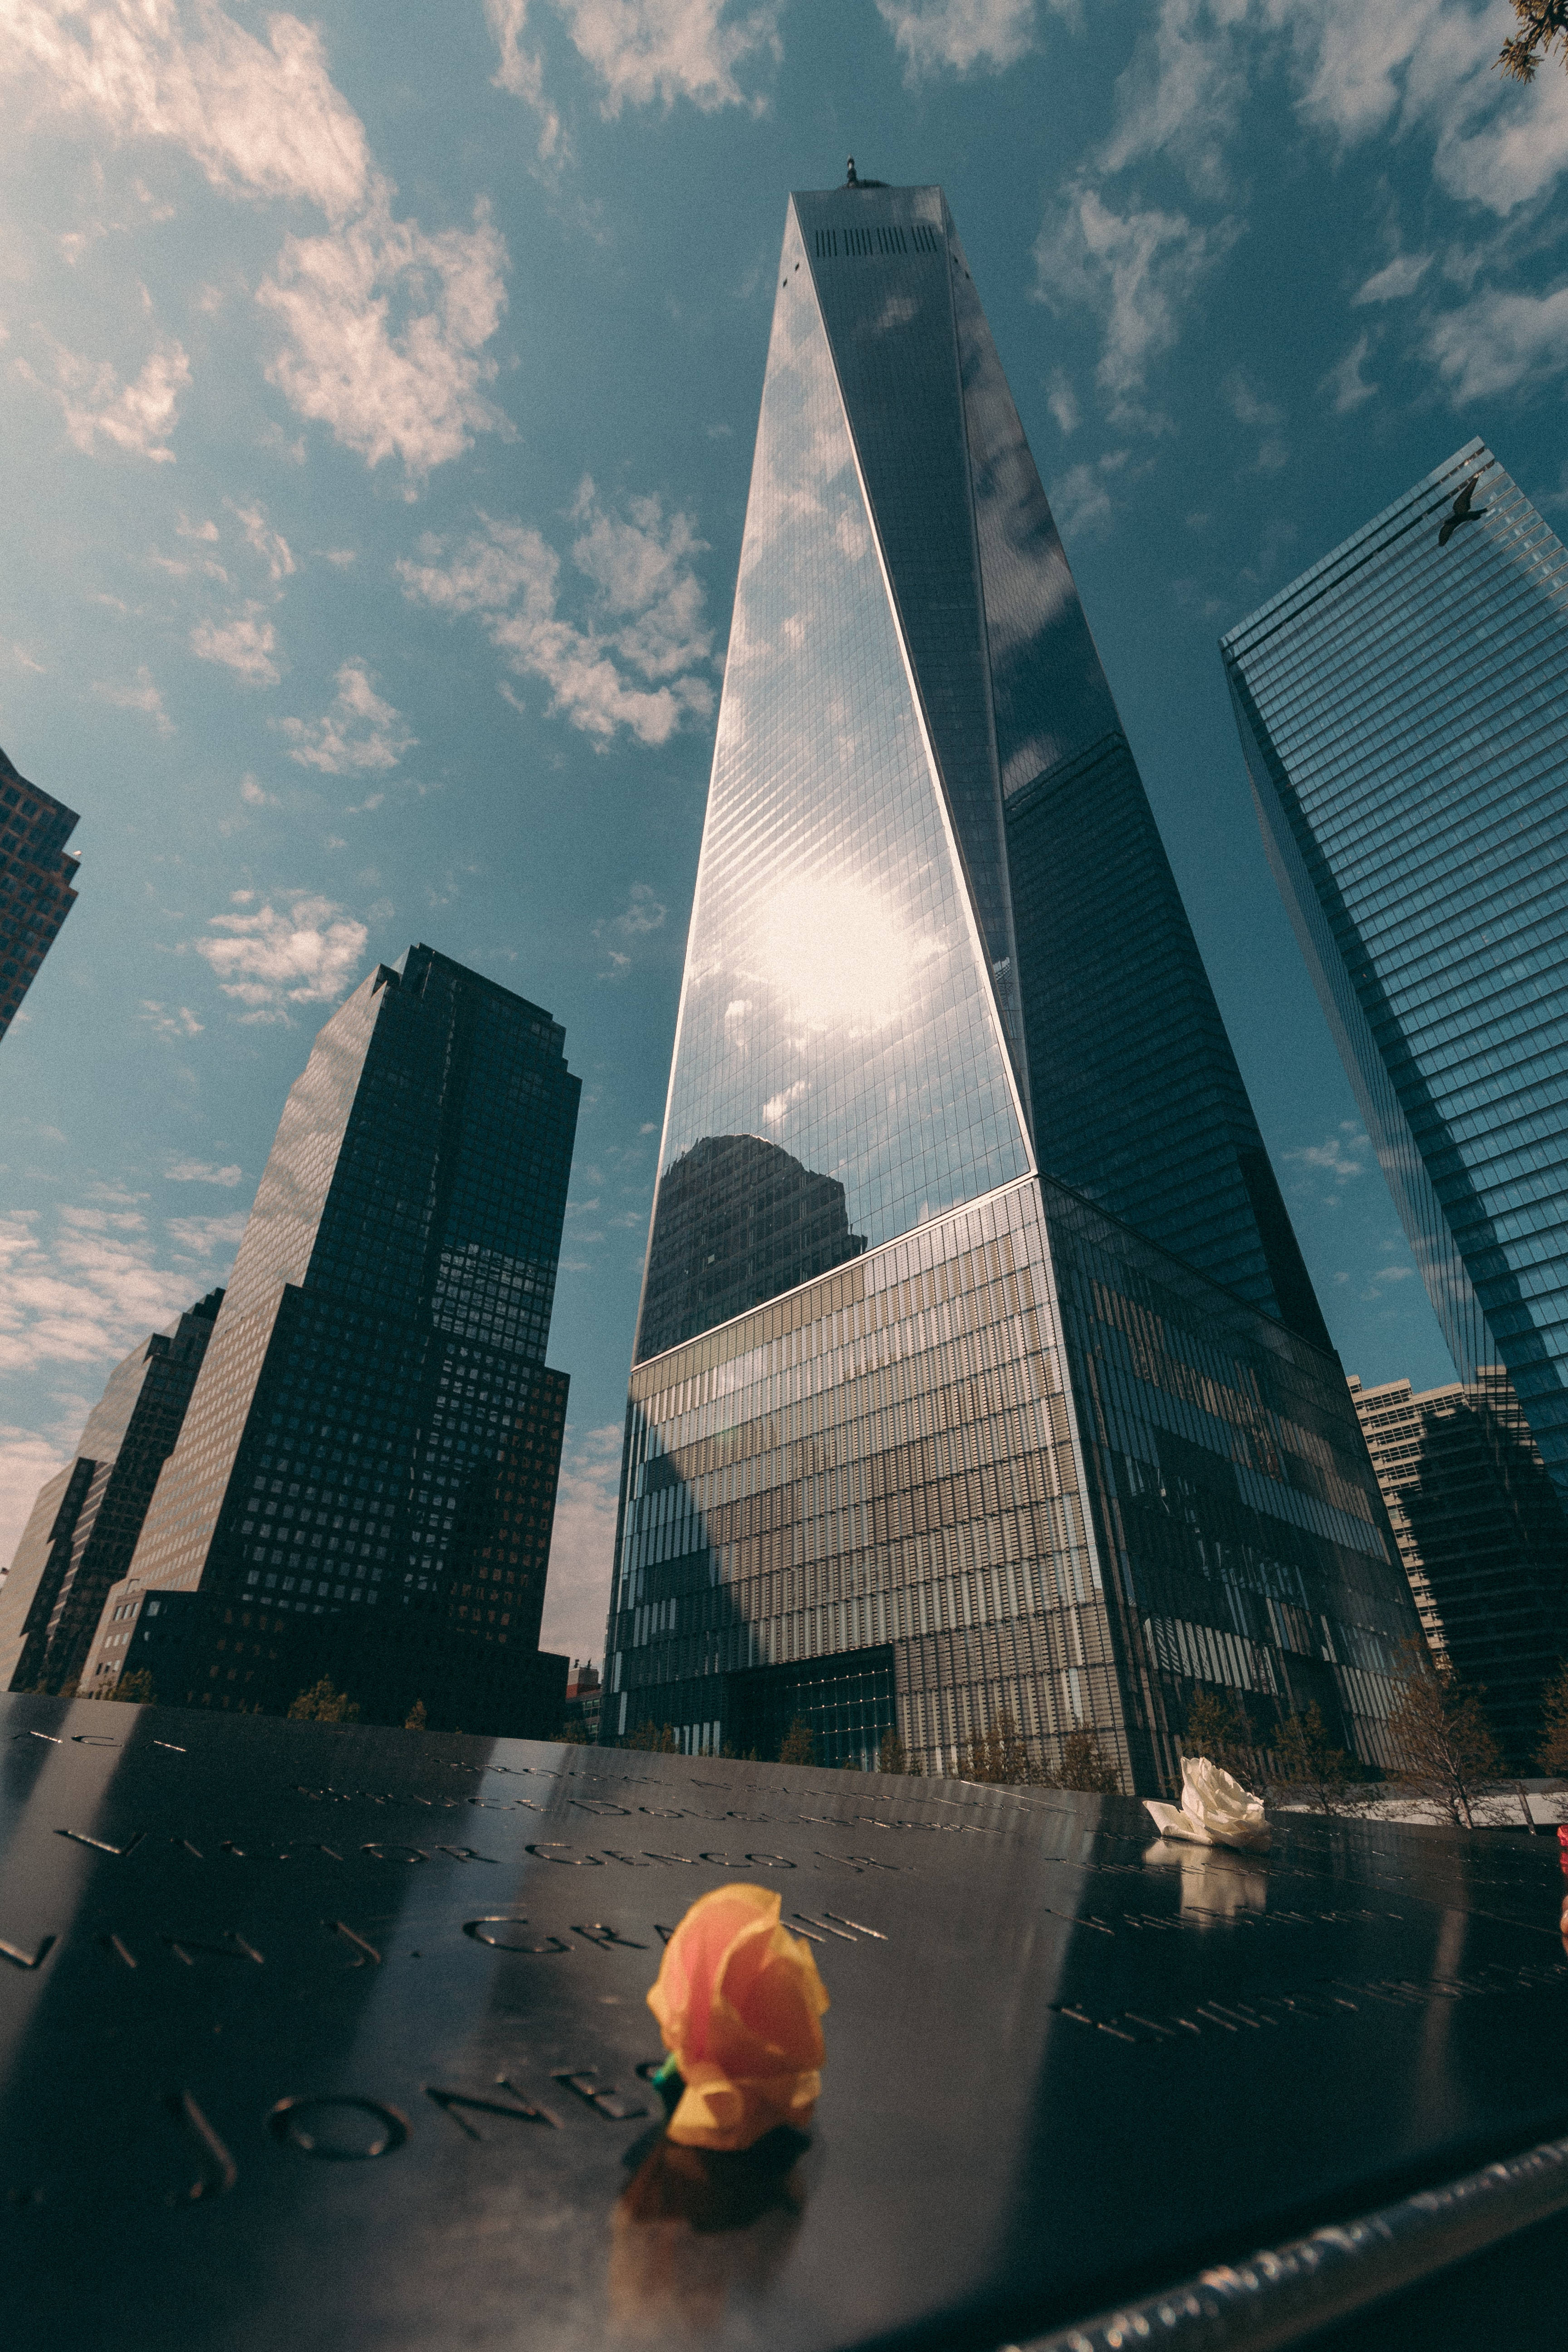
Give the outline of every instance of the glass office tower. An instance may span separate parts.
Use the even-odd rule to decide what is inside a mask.
[[[1224,658],[1269,856],[1462,1383],[1502,1362],[1560,1495],[1568,1499],[1568,552],[1482,442],[1473,440],[1223,639]],[[1473,482],[1467,520],[1453,513]]]
[[[1349,1383],[1430,1649],[1465,1682],[1485,1688],[1487,1715],[1514,1770],[1531,1771],[1542,1734],[1542,1692],[1560,1633],[1565,1560],[1562,1508],[1505,1370],[1481,1366],[1476,1381],[1414,1393],[1407,1379],[1364,1389],[1353,1375]]]
[[[171,1331],[153,1333],[117,1365],[84,1427],[74,1459],[41,1488],[0,1593],[0,1688],[67,1692],[77,1688],[106,1593],[128,1570],[161,1467],[176,1442],[224,1293],[212,1291],[179,1318]]]
[[[127,1578],[108,1595],[83,1687],[128,1666],[149,1671],[161,1699],[276,1712],[325,1674],[374,1719],[400,1721],[421,1700],[432,1727],[518,1735],[553,1733],[563,1702],[566,1662],[537,1649],[568,1383],[544,1362],[580,1090],[551,1014],[423,945],[367,978],[324,1026],[288,1100],[176,1449],[164,1466]]]
[[[0,750],[0,1038],[10,1026],[58,930],[76,902],[75,881],[80,861],[64,846],[79,820],[78,814],[23,777]]]
[[[672,1724],[687,1745],[769,1748],[799,1714],[830,1761],[871,1753],[889,1727],[933,1764],[1006,1712],[1049,1754],[1079,1724],[1098,1729],[1132,1786],[1162,1786],[1196,1682],[1248,1692],[1264,1724],[1310,1692],[1370,1756],[1379,1753],[1399,1639],[1415,1627],[1358,1429],[941,190],[851,184],[790,200],[674,1059],[632,1381],[601,1736]]]

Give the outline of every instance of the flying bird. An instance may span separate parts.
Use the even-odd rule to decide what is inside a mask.
[[[1450,513],[1441,523],[1437,536],[1437,545],[1444,548],[1457,530],[1465,523],[1479,520],[1489,509],[1472,507],[1471,501],[1482,477],[1479,474],[1467,481],[1455,497]]]

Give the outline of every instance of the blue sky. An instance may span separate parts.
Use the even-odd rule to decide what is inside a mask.
[[[574,1383],[546,1638],[599,1652],[624,1389],[786,191],[863,174],[944,184],[1346,1368],[1426,1383],[1453,1377],[1263,860],[1215,650],[1218,634],[1476,432],[1555,520],[1568,499],[1561,431],[1568,290],[1558,178],[1568,164],[1568,77],[1553,65],[1527,90],[1489,71],[1510,12],[1458,1],[999,0],[333,0],[303,16],[230,0],[0,0],[0,418],[8,526],[0,580],[0,741],[23,772],[82,812],[80,899],[0,1054],[0,1560],[119,1353],[225,1275],[287,1090],[330,1008],[371,965],[421,938],[550,1007],[585,1089],[552,1356]]]

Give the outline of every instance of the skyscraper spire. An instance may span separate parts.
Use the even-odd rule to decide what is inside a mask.
[[[937,1759],[1006,1712],[1047,1748],[1087,1722],[1143,1786],[1165,1773],[1194,1673],[1279,1696],[1314,1676],[1226,1650],[1247,1603],[1161,1587],[1160,1542],[1141,1555],[1116,1502],[1126,1483],[1183,1512],[1257,1599],[1256,1640],[1268,1643],[1267,1559],[1299,1554],[1287,1597],[1300,1609],[1357,1609],[1385,1674],[1414,1619],[1342,1382],[942,192],[864,183],[790,199],[661,1154],[633,1384],[605,1726],[678,1722],[691,1740],[770,1741],[784,1687],[841,1751],[866,1753],[879,1725]],[[1306,1555],[1280,1455],[1321,1448],[1342,1498],[1338,1559]],[[1232,1427],[1257,1418],[1256,1459],[1272,1463],[1244,1540],[1220,1508],[1173,1500],[1205,1477],[1235,1493]],[[1096,1365],[1130,1349],[1163,1400],[1112,1439]],[[1168,1404],[1200,1359],[1224,1398],[1179,1471]],[[1376,1754],[1377,1691],[1338,1698],[1331,1683],[1316,1696]],[[1157,1641],[1152,1627],[1212,1623],[1214,1643]],[[1143,1465],[1119,1473],[1108,1444]]]

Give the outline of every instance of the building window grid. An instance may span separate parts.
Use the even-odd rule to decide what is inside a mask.
[[[610,1633],[628,1708],[694,1712],[703,1682],[765,1662],[792,1666],[868,1643],[896,1641],[910,1661],[931,1642],[1023,1641],[1031,1661],[1026,1674],[959,1677],[943,1709],[907,1693],[908,1737],[924,1740],[940,1717],[948,1728],[931,1759],[946,1759],[1004,1706],[1048,1745],[1102,1703],[1101,1727],[1114,1738],[1113,1675],[1092,1541],[1073,1463],[1060,1371],[1061,1329],[1038,1266],[997,1244],[1016,1237],[1002,1199],[980,1248],[953,1249],[941,1286],[929,1268],[904,1274],[902,1300],[868,1259],[860,1298],[827,1296],[820,1321],[781,1331],[752,1350],[748,1384],[715,1380],[720,1365],[686,1371],[710,1343],[692,1342],[633,1382],[645,1421],[627,1455],[630,1496]],[[1335,1566],[1340,1593],[1369,1622],[1339,1636],[1338,1654],[1358,1669],[1345,1694],[1381,1709],[1361,1725],[1363,1747],[1377,1748],[1405,1621],[1380,1603],[1375,1575],[1359,1576],[1344,1544],[1346,1512],[1301,1493],[1292,1498]],[[1170,1360],[1183,1413],[1198,1436],[1231,1445],[1241,1412],[1268,1422],[1229,1361],[1186,1345],[1198,1362]],[[1309,1460],[1339,1468],[1369,1565],[1385,1557],[1357,1473],[1353,1419],[1325,1434],[1276,1412],[1270,1423]],[[1255,1635],[1226,1624],[1204,1650],[1238,1686],[1279,1691],[1266,1653]],[[1101,1401],[1117,1427],[1139,1420],[1138,1383],[1126,1365],[1105,1371]],[[950,1462],[937,1475],[907,1475],[898,1455],[938,1450],[945,1439]],[[1282,1602],[1308,1622],[1300,1571],[1279,1569]],[[813,1444],[832,1450],[815,1484],[798,1456]],[[866,1353],[879,1329],[889,1350],[879,1363]],[[1034,1344],[1019,1345],[1020,1321],[1034,1317]],[[990,1382],[989,1412],[975,1402]]]

